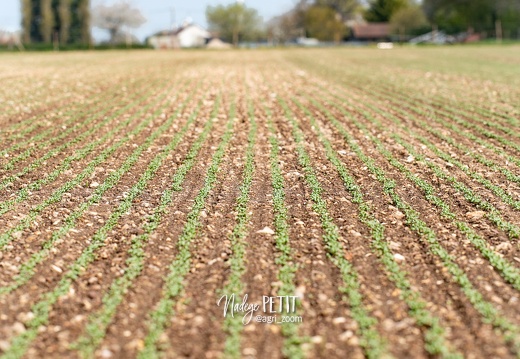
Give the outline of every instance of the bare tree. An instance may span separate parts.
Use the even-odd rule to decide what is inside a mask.
[[[131,7],[129,3],[125,1],[120,1],[110,6],[100,5],[96,6],[93,10],[93,25],[95,26],[109,31],[110,35],[110,42],[113,44],[117,37],[124,27],[136,28],[146,22],[146,20],[139,10]]]

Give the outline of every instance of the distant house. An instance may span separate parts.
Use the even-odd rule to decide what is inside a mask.
[[[174,49],[181,48],[177,37],[174,31],[161,31],[151,36],[147,39],[147,43],[152,47],[156,49]]]
[[[153,35],[148,38],[148,43],[153,47],[157,49],[193,48],[200,47],[204,47],[211,37],[211,34],[203,28],[195,24],[186,24],[176,30],[168,31],[162,31]]]
[[[362,24],[357,24],[353,25],[351,29],[352,39],[360,41],[385,41],[390,40],[390,25],[387,23],[366,23]]]
[[[211,49],[216,49],[220,50],[225,49],[231,49],[232,47],[232,45],[228,43],[224,42],[218,38],[213,38],[207,43],[206,48]]]
[[[10,48],[14,46],[18,47],[20,49],[24,48],[23,47],[21,41],[21,36],[19,32],[13,32],[2,30],[0,28],[0,46],[6,46]]]

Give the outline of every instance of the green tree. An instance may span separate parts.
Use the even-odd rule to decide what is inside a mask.
[[[341,16],[333,9],[327,6],[312,6],[307,11],[305,15],[305,27],[309,36],[322,41],[332,41],[339,42],[345,33],[346,28],[341,20]]]
[[[69,38],[69,34],[71,22],[71,5],[70,0],[60,0],[58,7],[58,14],[60,22],[60,26],[59,31],[60,42],[67,43]]]
[[[214,6],[208,6],[206,9],[206,17],[210,31],[217,32],[222,39],[229,42],[232,42],[235,47],[241,41],[255,40],[260,37],[262,20],[255,9],[249,8],[242,3],[237,2],[226,6],[222,5]]]
[[[517,31],[518,25],[520,21],[520,1],[516,0],[460,0],[456,1],[444,0],[423,0],[423,7],[429,21],[436,24],[441,29],[451,33],[472,29],[478,32],[483,32],[494,33],[497,21],[500,21],[505,31]]]
[[[73,19],[71,29],[71,36],[75,35],[75,31],[77,34],[75,40],[80,42],[84,44],[91,44],[91,31],[90,33],[91,23],[90,0],[76,0],[72,2],[73,15]]]
[[[55,34],[59,34],[59,40],[61,44],[72,43],[77,43],[90,44],[90,0],[21,0],[22,16],[23,39],[25,43],[34,42],[51,42]]]
[[[54,25],[54,16],[52,6],[52,0],[42,0],[41,7],[41,15],[40,30],[43,42],[50,43],[52,39]]]
[[[23,42],[27,44],[31,42],[31,28],[33,16],[33,12],[32,1],[30,0],[22,0],[22,20],[23,38]]]
[[[409,6],[410,4],[409,0],[371,0],[369,7],[365,13],[365,20],[372,22],[388,22],[391,18],[394,13],[401,9]]]
[[[415,31],[422,29],[428,26],[428,22],[424,13],[421,7],[415,5],[413,6],[405,7],[398,10],[393,14],[390,20],[391,29],[392,33],[397,34],[401,36],[401,38],[409,34],[416,34]]]
[[[314,5],[325,6],[330,7],[340,15],[343,21],[347,20],[353,17],[353,15],[359,11],[361,7],[358,0],[316,0]]]

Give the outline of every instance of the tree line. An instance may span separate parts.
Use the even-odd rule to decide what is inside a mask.
[[[24,43],[46,43],[57,42],[61,44],[89,44],[91,40],[90,29],[90,0],[22,0],[22,19],[23,39]]]
[[[424,0],[420,2],[412,0],[300,0],[291,10],[269,21],[262,30],[261,20],[256,11],[239,2],[226,6],[209,6],[206,11],[207,20],[211,30],[216,32],[225,40],[236,44],[240,41],[267,39],[282,43],[300,37],[312,37],[324,41],[340,41],[349,38],[349,24],[363,21],[390,24],[393,35],[417,35],[429,31],[433,28],[452,34],[463,32],[477,32],[488,37],[520,38],[520,0]]]
[[[311,37],[323,41],[341,41],[349,38],[349,25],[364,21],[380,23],[390,23],[392,34],[397,35],[415,35],[429,31],[434,28],[453,34],[465,31],[479,33],[489,37],[520,38],[520,0],[423,0],[419,2],[415,0],[299,0],[292,9],[264,24],[257,11],[238,1],[229,5],[207,6],[206,17],[210,30],[223,39],[236,45],[240,42],[247,41],[269,40],[282,43],[301,37]],[[119,35],[122,27],[138,27],[144,20],[138,10],[131,8],[128,3],[119,3],[112,6],[99,6],[94,9],[94,18],[91,22],[90,0],[22,0],[22,23],[24,43],[91,44],[90,24],[109,30],[112,44]]]

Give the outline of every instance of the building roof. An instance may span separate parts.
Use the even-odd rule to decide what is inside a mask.
[[[386,38],[390,36],[390,25],[387,23],[367,23],[365,24],[357,24],[352,27],[352,29],[354,36],[359,39],[373,39]]]
[[[164,30],[153,34],[152,36],[176,36],[188,28],[193,27],[199,28],[200,30],[207,31],[202,27],[196,24],[191,23],[193,24],[190,24],[184,25],[173,30]]]

